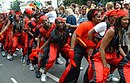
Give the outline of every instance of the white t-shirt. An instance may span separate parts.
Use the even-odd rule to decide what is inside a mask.
[[[104,36],[105,33],[107,29],[107,23],[105,22],[100,22],[102,23],[98,23],[95,27],[94,25],[94,30],[102,36]]]
[[[51,11],[45,14],[49,19],[50,22],[55,22],[55,20],[57,17],[57,15],[55,11]]]

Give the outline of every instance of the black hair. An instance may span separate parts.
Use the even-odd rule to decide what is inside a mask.
[[[124,17],[122,16],[118,18],[117,18],[114,24],[115,28],[119,28],[120,25],[121,27],[121,19]]]
[[[89,10],[89,11],[87,15],[88,20],[91,21],[92,21],[92,17],[95,16],[94,13],[96,11],[98,11],[98,9],[93,9]]]
[[[115,28],[118,29],[119,29],[119,28],[121,25],[121,21],[123,17],[122,15],[121,17],[117,18],[114,24]],[[126,30],[129,28],[124,28]],[[127,25],[127,27],[128,27],[128,26]]]

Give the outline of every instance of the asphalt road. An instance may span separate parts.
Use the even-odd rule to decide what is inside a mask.
[[[13,61],[9,61],[5,58],[7,57],[4,57],[0,56],[0,83],[43,83],[40,80],[40,78],[36,78],[35,76],[35,72],[33,71],[31,71],[29,70],[29,66],[25,64],[22,64],[20,60],[21,56],[21,52],[17,52],[15,53],[19,56],[15,56],[13,59]],[[61,77],[63,70],[64,72],[65,67],[63,63],[63,65],[54,64],[54,66],[48,71],[47,78],[47,82],[45,83],[57,83],[57,80],[58,82],[60,75]],[[84,69],[85,70],[81,71],[79,78],[78,83],[83,83],[83,76],[85,71],[87,67],[87,61],[83,58],[82,62],[82,66]],[[119,76],[116,70],[115,74],[117,78],[118,77],[119,79]],[[61,57],[61,59],[64,63],[66,61]],[[113,82],[108,82],[111,83]]]

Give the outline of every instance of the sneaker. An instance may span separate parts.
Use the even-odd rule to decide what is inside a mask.
[[[12,53],[14,54],[12,55],[16,57],[18,55],[16,53]]]
[[[112,74],[109,74],[108,79],[107,77],[107,81],[118,82],[119,82],[119,79],[114,76],[116,75]]]
[[[41,81],[44,82],[46,82],[46,74],[43,73],[41,77]]]
[[[21,57],[21,62],[24,63],[25,63],[25,57]]]
[[[26,64],[29,65],[30,63],[29,59],[28,61],[27,59]]]
[[[30,66],[30,71],[34,71],[34,67],[31,63]]]
[[[6,54],[3,50],[2,52],[2,56],[5,57],[6,55]]]
[[[57,58],[56,63],[57,64],[58,64],[62,65],[63,63],[60,58]]]
[[[13,55],[12,57],[9,53],[7,56],[8,61],[9,60],[12,61],[13,59]]]
[[[19,51],[21,49],[16,48],[16,51]]]
[[[83,69],[82,65],[80,68],[80,71],[84,70]]]
[[[36,78],[40,78],[41,76],[41,72],[39,71],[34,72],[36,73]]]

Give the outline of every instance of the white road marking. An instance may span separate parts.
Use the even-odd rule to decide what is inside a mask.
[[[11,78],[12,82],[15,83],[19,83],[13,78]]]
[[[0,64],[0,67],[4,65],[2,64]]]
[[[59,82],[59,78],[47,72],[47,74],[45,74],[53,80],[57,82]],[[39,70],[42,72],[44,72],[44,70],[42,69]]]

